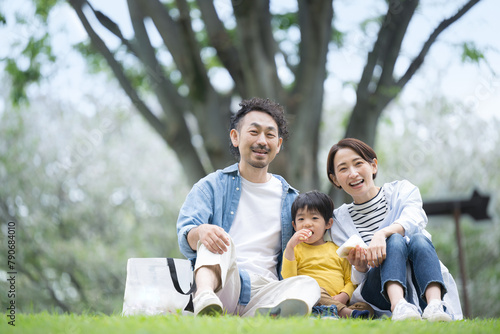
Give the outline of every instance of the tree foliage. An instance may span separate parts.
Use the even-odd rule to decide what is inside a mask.
[[[180,165],[170,162],[176,155],[165,149],[163,143],[149,131],[138,115],[131,115],[131,111],[109,106],[106,113],[90,116],[85,114],[85,103],[98,104],[95,98],[74,104],[51,98],[38,97],[33,100],[32,106],[22,111],[9,107],[0,112],[0,132],[3,136],[0,148],[0,223],[2,240],[7,240],[7,223],[16,223],[16,307],[19,312],[40,312],[46,310],[58,312],[100,312],[109,314],[120,312],[123,300],[127,259],[133,257],[179,257],[175,224],[181,199],[176,194],[186,192],[186,183],[181,174]],[[1,241],[2,254],[7,254],[7,243]],[[5,264],[1,265],[0,276],[5,274]],[[60,109],[61,105],[71,109],[71,113]],[[112,94],[113,88],[108,86],[106,94]],[[117,100],[124,97],[116,93]]]
[[[68,0],[88,35],[92,51],[85,51],[97,65],[96,54],[100,55],[138,111],[161,137],[176,153],[190,181],[194,182],[212,170],[227,165],[231,160],[227,147],[227,125],[233,102],[254,96],[268,97],[285,105],[291,121],[292,137],[273,168],[301,190],[319,188],[318,163],[319,130],[322,118],[327,57],[329,50],[341,50],[343,34],[335,28],[334,1],[298,0],[296,9],[280,12],[270,11],[270,0],[235,0],[231,2],[198,0],[161,1],[157,0],[128,0],[127,5],[133,32],[131,36],[125,34],[119,24],[111,19],[113,13],[104,13],[94,8],[92,0]],[[373,146],[378,121],[385,107],[396,98],[423,64],[430,49],[440,35],[481,0],[468,0],[451,16],[442,20],[427,38],[401,75],[396,70],[396,62],[401,58],[402,46],[419,4],[418,0],[385,0],[385,13],[374,19],[378,26],[377,36],[366,57],[366,63],[361,78],[356,84],[357,101],[351,112],[345,135],[360,138]],[[11,72],[20,85],[13,98],[22,99],[24,83],[37,80],[29,71],[21,73],[11,63]],[[38,15],[45,21],[57,1],[35,1]],[[223,91],[217,86],[216,74],[225,75],[231,83],[231,87]],[[115,46],[108,43],[103,31],[114,36]],[[467,57],[478,57],[468,52]]]

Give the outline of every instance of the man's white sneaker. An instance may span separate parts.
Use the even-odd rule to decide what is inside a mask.
[[[393,312],[392,313],[392,321],[409,320],[421,320],[421,316],[419,311],[417,307],[415,305],[408,303],[404,298],[397,303],[395,308]]]
[[[194,312],[195,315],[208,315],[213,316],[221,314],[223,312],[223,308],[222,303],[215,293],[209,290],[205,290],[197,294],[193,300]]]
[[[269,315],[272,317],[279,317],[302,316],[306,315],[310,312],[308,304],[304,301],[296,299],[286,299],[281,302],[277,305],[273,307],[261,307],[256,310],[256,314],[265,315]]]
[[[430,302],[425,309],[422,315],[422,319],[430,321],[451,321],[452,317],[447,313],[446,313],[444,309],[445,303],[442,301],[435,299]]]

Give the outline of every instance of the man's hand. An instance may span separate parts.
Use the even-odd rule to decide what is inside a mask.
[[[217,254],[222,254],[227,251],[230,244],[230,240],[228,234],[224,230],[224,229],[218,226],[210,224],[202,224],[190,230],[187,237],[189,244],[193,250],[196,250],[198,241],[200,241],[210,251]]]

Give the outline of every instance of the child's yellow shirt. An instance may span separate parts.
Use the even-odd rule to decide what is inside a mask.
[[[309,245],[305,243],[301,243],[294,248],[295,261],[289,261],[283,255],[282,272],[283,279],[284,278],[300,275],[306,275],[315,279],[321,288],[325,288],[332,297],[342,292],[346,293],[351,297],[355,287],[351,281],[351,266],[347,259],[339,257],[336,252],[339,247],[330,241],[324,244],[316,246]]]

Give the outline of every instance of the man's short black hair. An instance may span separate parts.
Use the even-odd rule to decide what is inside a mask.
[[[239,105],[241,108],[231,117],[230,130],[235,129],[239,131],[240,120],[248,113],[252,111],[261,111],[270,115],[278,125],[278,135],[285,141],[288,137],[288,124],[285,115],[284,108],[279,104],[269,99],[255,97],[250,99],[241,101]],[[239,160],[240,155],[238,147],[234,147],[230,142],[230,150],[234,157]]]

